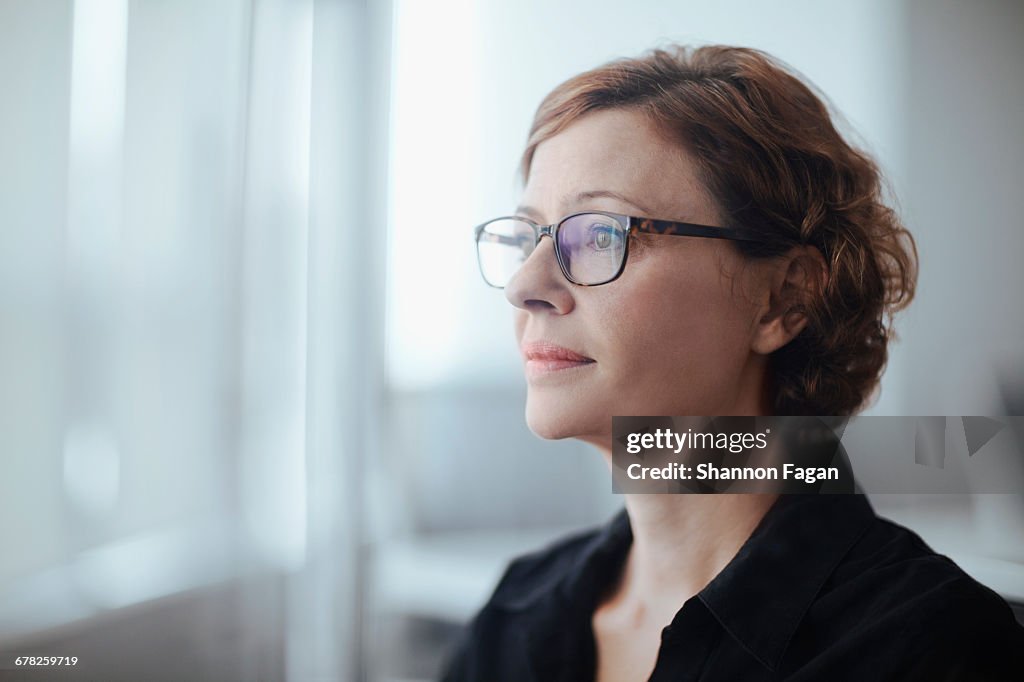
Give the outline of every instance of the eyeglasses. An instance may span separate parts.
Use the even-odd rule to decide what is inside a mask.
[[[545,235],[552,238],[559,267],[567,280],[580,286],[595,286],[611,282],[622,274],[628,254],[628,238],[631,232],[675,236],[690,236],[759,242],[764,240],[762,236],[752,231],[624,215],[599,211],[588,211],[570,215],[551,225],[541,225],[528,219],[516,216],[499,217],[477,226],[475,232],[478,261],[481,273],[486,283],[495,288],[504,288],[537,246]]]

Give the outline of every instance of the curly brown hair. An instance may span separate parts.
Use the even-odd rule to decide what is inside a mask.
[[[633,58],[619,59],[573,77],[557,87],[539,104],[519,170],[525,183],[536,147],[588,112],[612,108],[628,108],[644,113],[659,131],[689,151],[728,228],[741,226],[762,232],[766,243],[736,242],[736,248],[750,258],[775,257],[800,244],[816,246],[829,266],[825,284],[791,309],[805,314],[809,323],[792,341],[772,354],[769,390],[776,415],[850,415],[864,408],[877,388],[887,361],[893,314],[907,306],[914,296],[918,262],[916,245],[894,210],[885,204],[880,168],[866,153],[851,146],[837,131],[823,98],[781,61],[755,49],[721,46],[667,46]]]

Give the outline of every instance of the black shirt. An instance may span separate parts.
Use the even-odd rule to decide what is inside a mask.
[[[685,602],[662,634],[659,652],[650,680],[1024,680],[1024,628],[1017,624],[1008,605],[995,593],[969,577],[949,559],[932,551],[914,532],[876,516],[865,496],[857,495],[782,495],[733,559],[702,591]],[[448,664],[443,681],[591,681],[596,673],[596,646],[590,620],[604,591],[616,581],[633,539],[629,519],[623,507],[606,525],[565,539],[511,562],[487,604],[474,618]]]

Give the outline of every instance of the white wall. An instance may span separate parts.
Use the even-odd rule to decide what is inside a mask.
[[[934,2],[910,1],[902,53],[907,75],[907,113],[900,123],[906,141],[908,176],[904,195],[908,218],[919,240],[922,264],[917,300],[908,311],[900,361],[907,375],[907,413],[945,415],[1000,414],[999,381],[1024,383],[1024,213],[1021,208],[1020,187],[1024,165],[1024,136],[1020,131],[1024,109],[1024,4],[1010,0],[986,0],[968,3],[941,0]]]

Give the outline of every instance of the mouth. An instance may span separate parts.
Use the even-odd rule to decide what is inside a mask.
[[[597,363],[594,359],[572,350],[550,342],[534,342],[523,344],[522,348],[528,379],[588,367]]]

